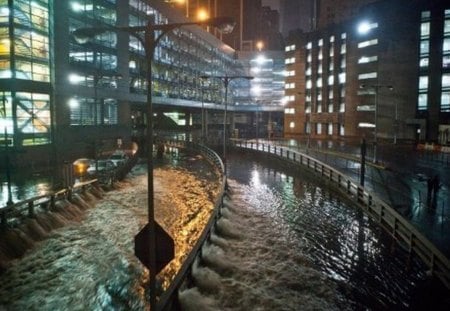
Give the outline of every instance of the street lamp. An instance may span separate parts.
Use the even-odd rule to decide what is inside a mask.
[[[12,205],[13,203],[12,199],[11,178],[10,166],[9,149],[9,144],[7,128],[7,119],[6,108],[6,104],[8,101],[5,95],[3,95],[2,99],[3,103],[2,107],[4,120],[5,121],[4,128],[4,137],[5,159],[5,163],[4,163],[6,167],[5,172],[6,170],[7,191],[8,196],[7,201],[7,205]]]
[[[361,83],[360,88],[370,88],[374,89],[375,93],[375,100],[374,121],[374,136],[373,157],[373,162],[376,163],[378,162],[377,155],[377,139],[378,135],[377,131],[378,115],[378,95],[379,89],[386,88],[390,90],[390,91],[394,90],[392,85],[384,85],[376,84],[370,85],[362,84]]]
[[[226,158],[226,128],[227,112],[228,98],[227,100],[228,94],[228,88],[229,82],[233,80],[240,79],[252,80],[255,77],[249,76],[240,75],[236,76],[225,76],[204,75],[200,77],[203,79],[218,79],[222,81],[224,85],[225,89],[225,94],[224,99],[225,103],[224,110],[223,131],[223,152],[222,154],[224,166],[224,171],[225,177],[227,173]]]
[[[207,25],[215,27],[226,33],[231,32],[234,28],[235,23],[231,17],[217,17],[206,21],[165,24],[152,24],[150,20],[146,26],[127,26],[123,27],[113,26],[101,27],[79,28],[72,32],[74,39],[80,44],[86,44],[96,36],[106,32],[125,32],[133,36],[141,43],[144,48],[147,64],[147,71],[146,75],[147,87],[147,117],[146,142],[148,150],[147,160],[148,172],[148,219],[149,245],[150,252],[149,253],[148,265],[156,269],[156,237],[155,239],[156,226],[154,216],[154,194],[153,171],[153,124],[152,119],[153,115],[152,98],[152,62],[156,46],[164,35],[173,30],[183,26],[196,25]],[[155,292],[156,274],[153,270],[150,274],[150,306],[152,310],[156,307],[156,297]]]

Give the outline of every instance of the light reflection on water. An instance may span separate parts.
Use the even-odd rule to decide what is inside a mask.
[[[406,258],[389,237],[359,209],[336,193],[325,188],[318,178],[304,172],[297,173],[291,169],[286,170],[275,166],[268,161],[258,164],[253,157],[240,154],[238,159],[231,154],[228,161],[229,177],[246,187],[245,198],[260,209],[272,214],[280,222],[286,224],[285,229],[292,238],[297,239],[301,252],[310,258],[319,269],[335,281],[352,306],[357,309],[408,309],[417,305],[419,285],[423,283],[425,276],[425,269],[414,259],[407,271]],[[433,298],[427,297],[421,304],[433,303]]]
[[[50,192],[55,189],[58,185],[56,185],[54,179],[50,173],[42,174],[36,174],[16,173],[11,176],[11,192],[12,196],[11,198],[13,202],[16,202],[27,199],[31,197],[38,196]],[[8,185],[3,174],[0,177],[0,208],[6,205],[8,198]]]

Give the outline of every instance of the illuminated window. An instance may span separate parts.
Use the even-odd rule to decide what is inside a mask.
[[[321,123],[317,123],[316,126],[316,133],[318,134],[322,134],[322,125]]]
[[[450,112],[450,91],[443,91],[441,94],[441,101],[440,108],[441,112]]]
[[[328,105],[328,113],[332,113],[334,110],[334,106],[331,100]]]
[[[295,57],[291,57],[293,58],[288,58],[285,60],[285,64],[291,64],[295,63]]]
[[[378,39],[372,39],[370,40],[369,40],[358,43],[358,48],[363,48],[375,45],[379,44],[378,43]]]
[[[422,68],[425,68],[429,66],[429,58],[427,57],[423,58],[421,58],[419,62],[419,66]],[[443,67],[447,67],[445,65],[445,62],[443,62]]]
[[[295,108],[285,108],[284,113],[287,114],[295,114]]]
[[[420,43],[420,55],[428,55],[429,53],[429,40],[421,40]]]
[[[295,122],[291,121],[289,124],[289,126],[291,129],[295,128]]]
[[[421,37],[429,37],[430,35],[430,22],[422,22],[420,28],[420,33]]]
[[[286,52],[290,51],[294,51],[296,47],[294,44],[292,45],[286,46],[285,49]]]
[[[421,111],[427,110],[428,101],[428,97],[427,93],[420,93],[418,96],[418,110]]]
[[[323,86],[322,79],[320,76],[317,80],[316,85],[318,87],[322,87]]]
[[[36,93],[18,92],[15,99],[17,102],[16,115],[17,129],[20,133],[20,137],[22,140],[21,145],[37,145],[50,143],[51,124],[50,103],[50,96],[47,94]]]
[[[378,60],[378,56],[363,56],[358,59],[358,63],[361,64],[374,62]]]
[[[333,124],[332,123],[328,123],[328,135],[333,135]]]
[[[450,88],[450,74],[448,73],[442,75],[442,88]],[[420,89],[420,85],[419,83],[419,87]],[[424,77],[419,77],[422,78]]]
[[[291,89],[295,88],[295,83],[286,83],[285,85],[285,89]]]
[[[420,76],[419,79],[419,89],[422,90],[427,90],[428,88],[428,77],[426,76]],[[444,82],[444,74],[442,77],[442,81]]]
[[[334,83],[334,76],[332,75],[331,74],[328,78],[328,85],[333,85]]]
[[[359,74],[358,77],[359,80],[372,79],[376,78],[377,77],[377,73],[375,72],[371,72],[369,73]]]

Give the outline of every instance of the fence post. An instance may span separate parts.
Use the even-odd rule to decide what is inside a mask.
[[[31,201],[29,202],[28,203],[28,213],[30,217],[34,216],[34,203],[35,202]]]
[[[8,226],[7,225],[7,220],[6,213],[3,211],[0,216],[1,218],[1,225],[4,227]]]

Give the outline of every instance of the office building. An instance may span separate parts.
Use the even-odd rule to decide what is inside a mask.
[[[435,141],[443,144],[448,143],[450,72],[449,64],[450,46],[450,5],[443,1],[397,1],[382,1],[365,5],[347,21],[321,27],[311,32],[298,32],[290,37],[286,47],[286,71],[293,73],[286,78],[286,85],[293,86],[286,91],[287,104],[285,108],[285,137],[303,137],[360,139],[365,138],[374,142],[381,140],[395,143],[399,140],[414,141]]]
[[[2,133],[8,145],[12,166],[25,166],[60,163],[82,157],[93,157],[105,150],[117,148],[118,144],[125,146],[133,138],[139,139],[145,127],[146,102],[146,58],[143,45],[136,37],[126,32],[106,32],[87,44],[80,44],[71,36],[74,30],[85,27],[142,26],[149,22],[159,24],[189,21],[163,3],[151,4],[143,0],[99,0],[94,3],[88,0],[68,1],[26,0],[0,1],[0,121]],[[163,37],[155,50],[152,77],[153,100],[155,113],[169,118],[180,124],[192,125],[200,113],[201,102],[208,101],[210,110],[223,111],[223,87],[219,81],[211,83],[217,86],[204,93],[201,88],[200,75],[243,75],[243,68],[236,59],[234,50],[196,25],[177,29]],[[234,90],[247,81],[238,81],[230,87],[229,102],[234,103]]]

